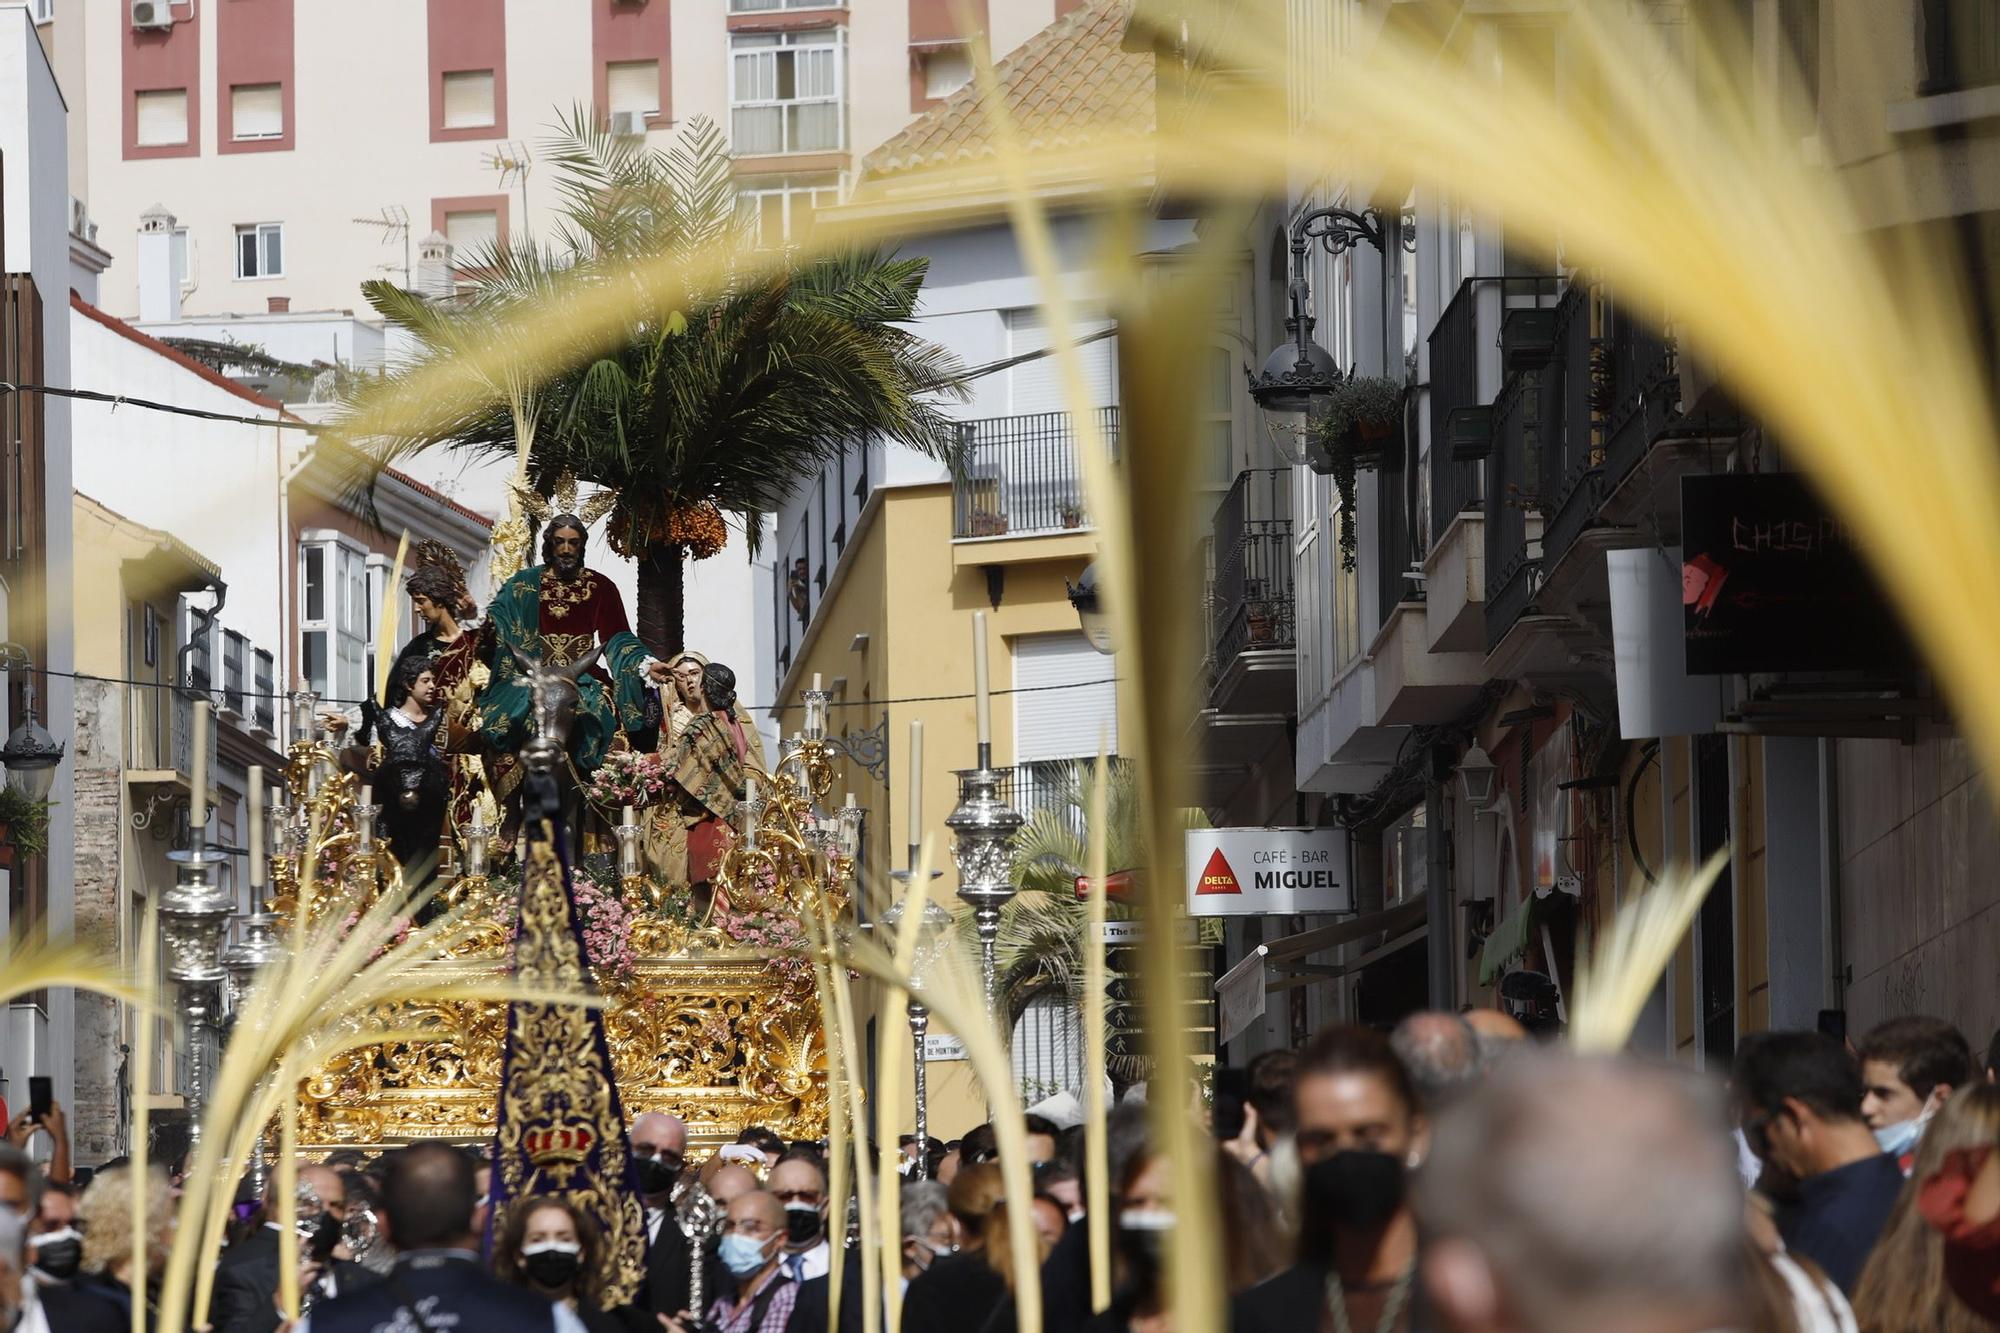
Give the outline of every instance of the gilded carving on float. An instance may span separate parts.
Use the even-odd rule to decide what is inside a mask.
[[[823,1136],[828,1126],[827,1053],[802,920],[826,908],[839,920],[849,906],[861,815],[850,803],[829,814],[821,809],[833,782],[832,755],[818,740],[788,741],[774,773],[752,768],[729,849],[721,856],[713,901],[695,907],[685,886],[660,884],[637,855],[638,824],[615,826],[621,855],[587,857],[573,868],[578,890],[614,897],[625,913],[628,955],[612,965],[592,954],[592,973],[625,1112],[668,1111],[685,1118],[694,1144],[729,1142],[744,1123],[764,1124],[787,1138]],[[385,1147],[421,1139],[489,1140],[495,1129],[508,1005],[482,1000],[410,1004],[350,1015],[351,1024],[399,1036],[337,1056],[303,1082],[299,1143],[308,1150]],[[355,776],[338,772],[334,747],[317,739],[295,742],[286,776],[287,804],[276,813],[270,908],[289,916],[297,909],[302,849],[315,847],[318,867],[305,883],[327,887],[304,907],[313,920],[390,890],[404,872],[375,834]],[[431,966],[444,976],[492,975],[510,968],[522,878],[518,864],[501,865],[492,824],[474,823],[461,832],[436,898],[468,922]]]

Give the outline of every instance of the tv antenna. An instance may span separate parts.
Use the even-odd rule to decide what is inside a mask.
[[[409,290],[412,280],[411,271],[410,230],[407,210],[402,205],[392,204],[383,208],[378,218],[353,218],[353,222],[359,225],[381,228],[384,233],[383,240],[384,244],[393,244],[400,239],[403,249],[403,287]],[[377,267],[393,270],[393,263]]]
[[[518,182],[521,195],[521,223],[524,236],[529,235],[528,181],[534,162],[525,141],[514,140],[495,144],[493,151],[484,158],[485,165],[499,173],[499,185],[503,192]]]

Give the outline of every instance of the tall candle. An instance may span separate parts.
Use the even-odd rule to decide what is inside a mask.
[[[977,741],[980,746],[991,746],[990,691],[987,647],[986,614],[982,611],[975,611],[973,617],[975,691],[976,695]]]
[[[266,879],[266,850],[264,824],[265,814],[265,798],[264,769],[260,766],[251,766],[248,771],[248,807],[249,829],[248,842],[249,864],[249,879],[252,886],[262,886]]]
[[[208,740],[212,703],[206,700],[195,702],[193,717],[190,811],[191,845],[198,850],[204,845],[208,818]]]
[[[922,810],[923,724],[922,720],[912,720],[910,724],[909,828],[905,842],[913,848],[921,842]]]
[[[623,825],[630,826],[636,823],[634,806],[627,804],[622,807],[622,815],[621,822]]]
[[[811,689],[815,692],[820,692],[822,689],[822,673],[815,672],[813,676]]]
[[[364,784],[360,790],[360,799],[359,804],[363,807],[373,806],[372,785]]]

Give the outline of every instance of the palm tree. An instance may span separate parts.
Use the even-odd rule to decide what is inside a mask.
[[[726,538],[723,515],[735,516],[755,550],[763,517],[843,451],[888,436],[933,458],[954,458],[957,430],[936,406],[941,394],[962,394],[955,358],[909,331],[928,262],[847,249],[805,259],[791,253],[746,256],[722,289],[689,297],[690,309],[651,308],[610,349],[572,357],[558,347],[536,362],[547,370],[530,386],[493,385],[489,403],[418,437],[394,441],[390,453],[444,446],[515,455],[524,481],[546,497],[566,475],[616,492],[608,533],[612,546],[638,563],[637,634],[660,656],[683,646],[683,559],[714,555]],[[382,316],[412,330],[425,358],[450,358],[503,319],[576,284],[641,281],[657,259],[676,271],[745,247],[726,146],[712,122],[694,118],[664,152],[610,132],[579,108],[564,117],[550,145],[561,209],[553,249],[518,243],[493,247],[472,261],[481,275],[464,301],[445,308],[378,281],[364,289]]]

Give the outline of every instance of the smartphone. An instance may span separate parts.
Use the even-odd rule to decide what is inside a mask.
[[[1213,1071],[1213,1112],[1212,1133],[1217,1140],[1226,1142],[1240,1136],[1245,1123],[1245,1107],[1251,1090],[1247,1070],[1240,1067],[1222,1066]]]
[[[29,1076],[29,1115],[35,1123],[42,1124],[53,1107],[52,1077],[44,1076]]]

